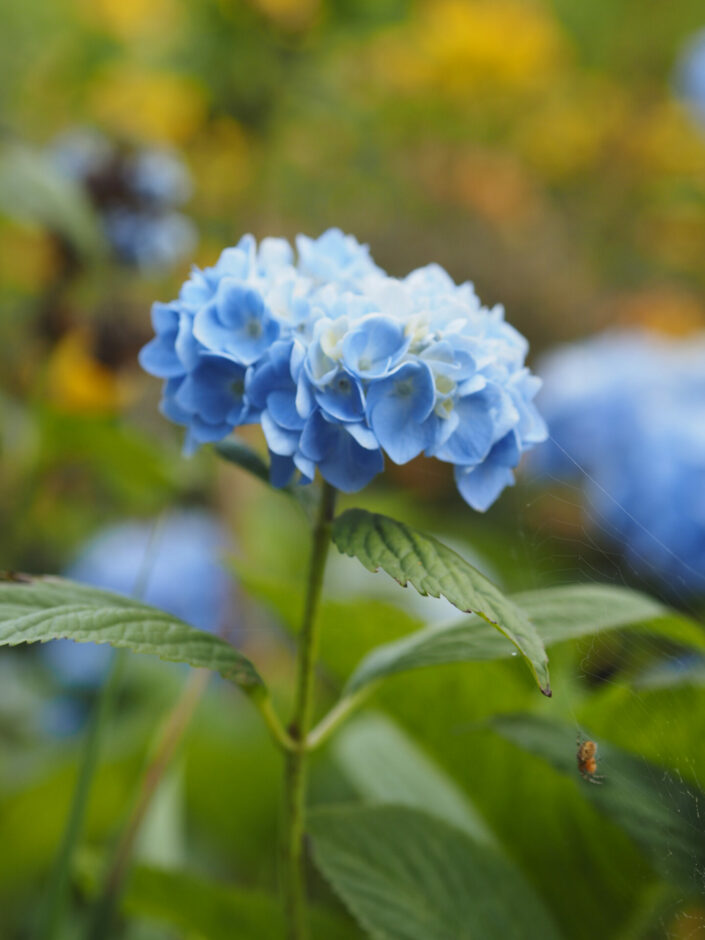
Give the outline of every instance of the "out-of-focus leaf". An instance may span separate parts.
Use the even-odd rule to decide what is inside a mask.
[[[582,778],[577,770],[575,733],[573,728],[537,716],[527,715],[498,716],[490,721],[491,727],[507,739],[545,760],[560,772],[574,776],[584,795],[600,812],[614,820],[646,853],[655,869],[668,879],[686,887],[702,890],[705,886],[705,793],[671,774],[665,769],[600,740],[598,744],[598,772],[602,779],[594,783]]]
[[[512,600],[528,614],[545,646],[612,630],[628,628],[647,630],[651,634],[677,643],[705,649],[705,631],[695,623],[665,607],[647,596],[628,589],[603,585],[579,585],[526,592],[513,596]],[[348,682],[348,691],[353,692],[376,679],[413,669],[456,662],[500,659],[515,655],[515,651],[507,639],[475,615],[455,623],[431,627],[374,650],[360,663]]]
[[[423,809],[465,832],[478,842],[493,844],[495,840],[482,818],[465,793],[399,726],[381,714],[366,714],[348,725],[335,738],[334,755],[344,774],[363,797],[372,802],[391,803]]]
[[[147,866],[136,866],[130,876],[122,902],[123,913],[130,917],[147,920],[178,930],[180,935],[196,936],[216,940],[278,940],[285,935],[285,924],[279,898],[261,891],[232,887],[206,880],[184,871],[168,870]],[[357,929],[341,916],[314,907],[311,913],[313,940],[351,940],[359,936]],[[89,891],[95,887],[95,878],[84,871],[84,881]]]
[[[11,144],[6,146],[0,154],[0,211],[18,220],[42,225],[67,239],[80,254],[93,257],[104,249],[103,235],[96,216],[85,194],[79,185],[61,175],[46,157],[18,144]]]
[[[542,692],[550,696],[548,661],[541,639],[526,615],[500,592],[496,586],[455,552],[434,538],[387,517],[352,508],[334,520],[332,537],[340,552],[357,558],[371,571],[381,568],[403,586],[410,582],[422,595],[444,596],[455,606],[466,612],[474,612],[494,626],[512,642],[527,661]]]
[[[345,807],[320,809],[311,813],[308,826],[313,838],[313,855],[318,867],[369,934],[377,940],[489,940],[555,938],[561,936],[543,904],[517,868],[489,846],[475,842],[468,834],[429,814],[409,807],[386,805],[375,807]]]
[[[322,659],[329,670],[338,678],[342,680],[370,647],[377,643],[416,631],[422,626],[417,619],[393,605],[383,601],[366,599],[352,600],[335,600],[324,596],[319,609]],[[269,578],[236,561],[235,565],[239,582],[252,596],[274,611],[285,627],[294,634],[298,630],[303,606],[303,585],[299,583]]]
[[[264,684],[252,663],[229,644],[218,637],[190,626],[169,614],[129,598],[59,578],[10,575],[8,580],[0,581],[0,645],[14,645],[65,638],[81,642],[105,643],[160,657],[165,660],[213,670],[251,694],[264,691]]]
[[[640,627],[655,635],[701,649],[705,649],[705,630],[693,621],[673,611],[643,593],[617,586],[594,584],[581,584],[523,592],[513,596],[514,602],[528,613],[546,645],[625,627]]]
[[[232,434],[229,438],[216,444],[215,451],[225,460],[238,466],[268,485],[270,481],[268,464],[260,454],[241,439]]]
[[[231,436],[215,445],[216,452],[224,459],[240,467],[266,484],[270,485],[270,472],[268,463],[257,451],[235,435]],[[299,502],[306,515],[311,519],[318,501],[318,490],[315,486],[292,483],[282,488],[274,487],[278,491],[291,496]]]

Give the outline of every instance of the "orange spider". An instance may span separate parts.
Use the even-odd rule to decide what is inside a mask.
[[[597,775],[597,762],[596,758],[597,750],[597,743],[591,740],[586,740],[582,741],[579,734],[577,741],[577,763],[579,772],[584,779],[592,783],[598,783],[604,778],[600,775]]]

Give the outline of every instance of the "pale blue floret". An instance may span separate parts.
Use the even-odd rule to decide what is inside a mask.
[[[166,380],[161,409],[166,416],[187,428],[186,448],[190,451],[203,442],[221,439],[242,423],[260,423],[270,453],[272,483],[283,487],[298,472],[306,483],[318,472],[334,486],[349,493],[364,487],[383,467],[383,453],[401,465],[422,453],[456,465],[459,490],[474,507],[485,509],[513,479],[512,471],[522,452],[545,437],[545,427],[532,401],[540,383],[524,368],[527,341],[505,322],[501,308],[483,309],[470,283],[457,286],[437,264],[417,270],[401,281],[389,277],[370,260],[368,249],[335,229],[315,240],[298,237],[298,261],[286,241],[266,238],[258,247],[250,235],[223,253],[214,267],[193,271],[175,303],[155,306],[153,317],[156,336],[140,355],[144,368]]]
[[[253,364],[261,358],[279,335],[280,326],[271,314],[259,292],[228,276],[223,278],[218,287],[215,297],[195,315],[193,328],[194,336],[210,352],[222,354],[245,366]]]
[[[403,364],[389,376],[371,384],[367,398],[367,409],[371,427],[383,449],[396,464],[404,464],[420,454],[427,447],[430,429],[427,423],[435,403],[435,389],[432,372],[426,363],[416,361]]]

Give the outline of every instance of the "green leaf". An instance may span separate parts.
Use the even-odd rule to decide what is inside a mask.
[[[46,157],[18,144],[12,144],[5,147],[0,156],[0,211],[23,222],[38,223],[64,237],[81,253],[91,258],[104,249],[104,238],[96,216],[83,190],[77,183],[62,176]]]
[[[671,611],[647,596],[631,590],[607,585],[578,585],[525,592],[512,596],[512,601],[526,612],[546,647],[556,643],[617,629],[636,628],[678,643],[705,650],[705,633],[697,624]],[[506,638],[474,615],[455,623],[430,627],[373,650],[364,658],[348,681],[346,692],[352,693],[371,682],[383,677],[418,668],[460,662],[502,659],[516,654]]]
[[[352,508],[334,520],[332,537],[340,552],[358,558],[371,572],[381,568],[403,586],[410,582],[422,595],[445,596],[453,605],[466,612],[475,612],[495,627],[514,644],[526,659],[543,693],[550,696],[548,661],[541,639],[525,613],[504,596],[496,586],[455,552],[434,538],[387,517]]]
[[[264,692],[264,684],[252,663],[225,641],[216,636],[190,626],[171,615],[130,598],[58,578],[10,575],[0,582],[0,647],[65,638],[81,642],[105,643],[156,656],[164,660],[189,664],[194,667],[211,669],[251,694]]]
[[[471,839],[467,834],[426,813],[407,807],[389,805],[373,807],[342,807],[317,810],[310,814],[309,830],[313,838],[313,856],[318,867],[367,932],[377,940],[505,940],[509,937],[519,940],[551,940],[560,936],[547,910],[517,868],[496,851]]]
[[[572,776],[587,800],[624,830],[649,858],[654,868],[664,877],[685,887],[702,891],[705,865],[705,792],[660,767],[598,738],[598,773],[602,779],[594,783],[582,778],[577,770],[575,729],[538,716],[519,714],[491,719],[489,725],[505,738],[546,761],[561,773]]]
[[[513,601],[530,615],[546,645],[607,631],[629,627],[639,628],[675,642],[705,650],[705,634],[701,626],[684,616],[673,611],[645,594],[626,588],[609,585],[592,584],[565,586],[525,592],[513,596]]]
[[[219,456],[243,469],[267,485],[271,487],[269,464],[257,451],[235,435],[232,435],[225,440],[216,444],[215,449]],[[292,483],[282,488],[273,487],[276,491],[290,496],[297,500],[306,514],[310,519],[314,517],[318,499],[318,490],[315,486]]]
[[[263,891],[228,886],[204,879],[188,872],[137,865],[131,873],[122,902],[122,911],[129,917],[148,920],[177,930],[180,936],[195,936],[216,940],[279,940],[285,933],[284,919],[278,899]],[[348,940],[358,936],[352,925],[342,918],[315,907],[311,913],[312,930],[315,940],[329,940],[333,937]],[[98,883],[95,873],[84,865],[83,881],[88,893],[94,893]]]
[[[268,464],[260,454],[241,439],[232,434],[231,436],[215,445],[216,452],[224,459],[238,466],[268,485],[270,481]]]
[[[335,738],[334,755],[344,774],[363,798],[372,802],[391,803],[423,809],[465,832],[478,842],[494,844],[495,839],[467,795],[461,789],[396,723],[381,714],[366,714],[347,725]]]

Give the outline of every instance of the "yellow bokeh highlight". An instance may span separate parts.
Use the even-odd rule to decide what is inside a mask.
[[[57,408],[63,411],[82,414],[101,414],[118,412],[126,405],[131,396],[124,379],[94,358],[91,333],[79,328],[71,331],[61,338],[51,353],[47,368],[47,399]]]
[[[194,179],[198,181],[195,199],[200,208],[216,213],[233,208],[250,185],[253,174],[253,158],[254,144],[240,124],[234,119],[227,116],[221,116],[209,124],[200,134],[188,151],[188,160]]]
[[[643,174],[653,173],[666,175],[703,177],[705,170],[705,136],[696,128],[685,109],[675,100],[666,98],[656,103],[644,113],[636,113],[625,135],[626,145],[637,169]]]
[[[619,134],[628,112],[628,103],[619,89],[606,80],[597,80],[581,88],[569,88],[559,95],[546,96],[537,107],[531,109],[527,115],[518,119],[514,141],[518,152],[547,180],[560,181],[593,169],[598,162],[605,157],[609,145]]]
[[[76,0],[79,13],[86,22],[125,42],[145,37],[160,37],[173,30],[178,25],[180,12],[174,0]]]
[[[117,63],[107,68],[97,76],[91,87],[89,105],[93,118],[115,133],[139,140],[165,144],[181,145],[194,136],[205,120],[206,102],[202,86],[194,79],[182,74],[163,71],[145,70],[130,63]]]
[[[321,7],[321,0],[249,0],[250,4],[274,23],[284,29],[297,31],[307,28],[313,24],[317,18]],[[222,0],[227,3],[233,0]]]
[[[666,285],[631,293],[620,297],[615,304],[616,321],[620,324],[643,327],[651,331],[673,336],[686,336],[700,331],[705,325],[705,307],[697,297],[683,289],[674,286]]]
[[[377,73],[391,86],[414,93],[424,88],[452,97],[461,96],[473,90],[485,88],[521,90],[545,85],[566,58],[566,42],[557,24],[538,3],[523,0],[427,0],[410,23],[390,31],[377,42],[374,54]]]
[[[55,246],[44,230],[31,226],[8,223],[0,223],[0,282],[4,287],[33,292],[37,291],[55,275],[58,269],[58,260]]]

